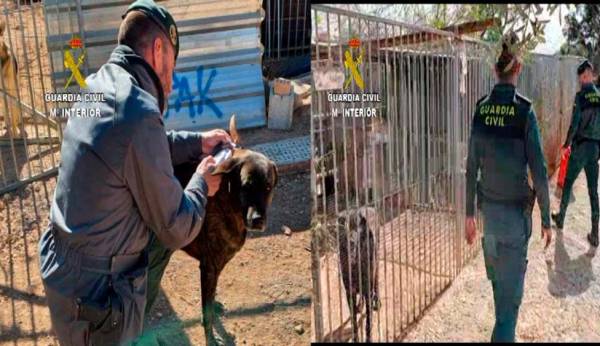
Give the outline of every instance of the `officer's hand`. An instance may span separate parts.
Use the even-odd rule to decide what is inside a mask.
[[[221,175],[211,175],[212,171],[216,168],[216,163],[213,156],[209,155],[202,160],[197,167],[196,173],[202,175],[204,179],[208,186],[208,196],[211,197],[215,195],[219,188],[221,181]]]
[[[224,142],[226,146],[232,147],[232,140],[229,134],[225,131],[221,129],[217,129],[201,133],[202,139],[202,152],[205,154],[212,154],[216,146]]]
[[[466,219],[465,232],[465,236],[466,240],[469,245],[472,245],[476,236],[476,229],[475,218],[473,217],[467,217]]]
[[[552,238],[551,228],[542,228],[542,232],[541,236],[544,241],[545,239],[545,245],[544,250],[548,248],[551,242]]]

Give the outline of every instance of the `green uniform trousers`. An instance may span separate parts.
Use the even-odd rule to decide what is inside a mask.
[[[531,233],[531,209],[526,207],[523,203],[500,203],[483,201],[482,206],[482,211],[484,219],[484,231],[482,243],[487,276],[492,285],[494,300],[496,321],[491,338],[491,342],[514,342],[519,308],[522,300],[525,274],[527,266],[527,251],[528,243]]]
[[[585,171],[591,208],[591,217],[592,227],[597,227],[600,213],[599,211],[598,186],[598,161],[600,153],[600,142],[593,140],[585,140],[574,145],[569,159],[560,206],[560,209],[557,222],[559,227],[563,225],[573,185],[581,170],[584,169]]]
[[[167,249],[153,233],[148,245],[148,265],[149,263],[148,272],[147,295],[145,311],[145,317],[147,317],[157,297],[162,277],[174,250]]]

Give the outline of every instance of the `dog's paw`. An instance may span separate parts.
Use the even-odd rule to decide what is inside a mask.
[[[219,315],[221,316],[223,315],[225,311],[225,307],[223,303],[216,301],[213,304],[214,312]]]
[[[223,335],[222,336],[220,332],[215,332],[213,338],[213,345],[220,346],[228,346],[235,345],[235,338],[229,335]]]

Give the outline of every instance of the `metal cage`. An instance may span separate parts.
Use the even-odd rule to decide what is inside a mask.
[[[52,90],[45,27],[38,24],[44,19],[43,7],[41,3],[32,3],[28,5],[4,0],[1,5],[2,13],[0,20],[4,27],[0,44],[2,71],[0,75],[0,124],[2,124],[0,140],[0,194],[20,188],[33,181],[56,173],[60,148],[61,128],[58,120],[49,116],[49,110],[53,104],[46,101],[44,95]]]

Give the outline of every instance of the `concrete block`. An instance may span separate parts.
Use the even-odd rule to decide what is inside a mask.
[[[285,92],[286,87],[281,85],[278,87],[278,83],[274,83],[274,84],[270,91],[268,113],[268,129],[276,129],[287,130],[291,129],[293,116],[295,95],[292,91],[291,84],[288,84],[289,92],[283,95],[278,94],[277,92]]]

